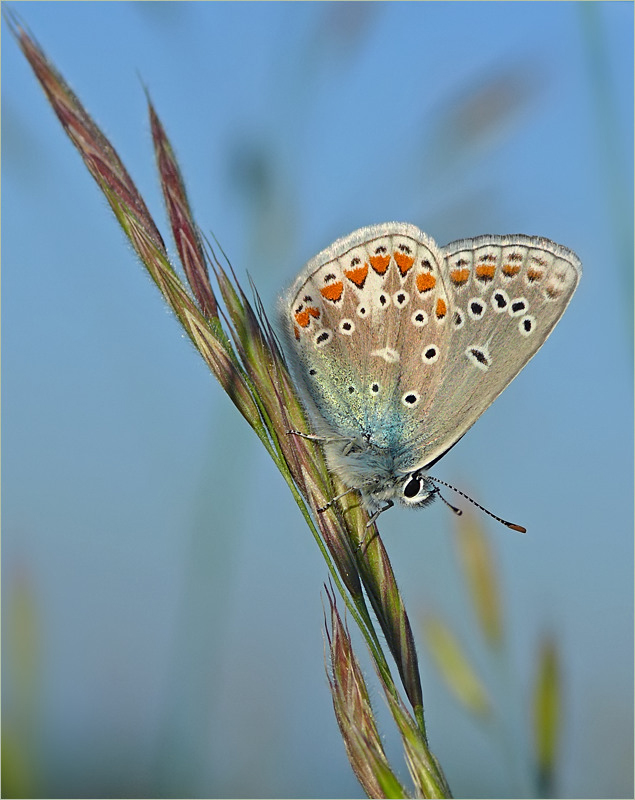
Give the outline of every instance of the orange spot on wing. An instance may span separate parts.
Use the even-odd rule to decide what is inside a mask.
[[[363,266],[354,268],[349,270],[345,270],[345,274],[348,279],[355,284],[358,288],[362,288],[365,282],[368,272],[368,264],[365,263]]]
[[[493,279],[495,274],[495,265],[487,264],[478,264],[475,271],[477,279],[484,281],[488,281]]]
[[[506,277],[513,277],[519,273],[520,269],[520,265],[507,263],[503,265],[502,269],[503,273]]]
[[[397,264],[402,275],[405,275],[408,271],[414,264],[414,257],[400,251],[395,251],[394,256],[395,261]]]
[[[341,299],[343,292],[343,284],[341,281],[337,281],[337,282],[329,284],[321,288],[320,292],[324,298],[333,302],[337,302]]]
[[[541,279],[544,273],[542,269],[533,268],[529,267],[527,271],[527,277],[530,282],[533,282]]]
[[[315,307],[310,306],[294,314],[297,323],[300,327],[305,328],[310,324],[310,317],[318,318],[320,317],[320,313],[319,309]]]
[[[440,319],[444,318],[447,312],[447,306],[445,300],[442,298],[438,298],[436,306],[436,318]]]
[[[370,263],[375,272],[381,275],[384,275],[389,265],[390,261],[390,255],[377,255],[369,257]]]
[[[428,272],[424,272],[418,274],[416,278],[416,286],[420,293],[423,293],[433,289],[436,284],[436,278],[432,273]]]
[[[469,269],[465,268],[460,269],[453,269],[451,272],[451,279],[454,284],[458,286],[462,286],[468,281],[469,277]]]

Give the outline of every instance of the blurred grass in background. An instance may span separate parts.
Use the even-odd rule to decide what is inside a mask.
[[[441,242],[482,233],[522,232],[549,236],[579,252],[586,277],[560,332],[540,356],[545,372],[526,378],[527,406],[515,394],[501,400],[447,461],[472,482],[456,484],[529,527],[529,544],[496,529],[498,606],[485,598],[491,580],[464,583],[453,560],[448,512],[396,513],[381,528],[408,605],[420,604],[444,675],[468,652],[458,687],[473,686],[455,718],[429,665],[422,670],[430,736],[457,796],[531,796],[532,752],[538,753],[542,790],[565,796],[614,797],[632,795],[632,402],[629,359],[632,312],[632,10],[631,4],[262,4],[32,4],[19,6],[25,22],[98,117],[142,185],[153,187],[151,151],[136,68],[156,99],[182,162],[200,222],[214,230],[241,276],[248,270],[271,310],[277,293],[318,249],[360,225],[392,219],[415,222]],[[3,48],[4,395],[3,400],[3,796],[358,796],[333,719],[323,674],[319,589],[325,576],[312,546],[266,462],[255,453],[167,318],[89,184],[10,38]],[[464,709],[471,703],[481,718],[489,704],[510,710],[515,767],[507,772],[510,756]],[[479,660],[497,646],[503,607],[508,689]],[[465,599],[481,593],[483,606],[465,629]],[[567,688],[554,704],[553,675]],[[558,718],[559,746],[549,745]]]

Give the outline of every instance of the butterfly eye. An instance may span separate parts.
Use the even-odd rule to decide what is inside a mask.
[[[405,498],[411,499],[417,496],[421,489],[422,482],[420,477],[416,476],[412,476],[404,486],[403,493]]]

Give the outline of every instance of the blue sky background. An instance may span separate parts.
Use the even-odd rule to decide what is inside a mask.
[[[439,613],[457,633],[503,714],[500,731],[477,723],[449,697],[421,643],[420,650],[429,737],[457,797],[534,796],[528,769],[531,691],[538,643],[552,633],[560,650],[564,677],[563,722],[557,789],[563,797],[633,796],[633,578],[632,345],[633,5],[629,3],[28,3],[12,4],[117,148],[167,238],[141,82],[146,83],[179,157],[198,222],[218,237],[242,282],[250,273],[268,309],[310,256],[359,226],[390,220],[414,222],[441,243],[486,232],[545,235],[577,251],[585,269],[580,288],[550,342],[434,471],[498,513],[529,528],[524,538],[485,518],[503,592],[507,638],[501,664],[494,664],[482,646],[456,559],[452,516],[441,502],[421,512],[393,511],[381,518],[381,530],[420,644],[423,614]],[[43,796],[361,797],[338,734],[324,671],[322,635],[324,564],[280,476],[163,305],[47,104],[21,53],[3,26],[2,73],[3,483],[3,772]],[[399,761],[399,747],[377,688],[374,697],[389,752]]]

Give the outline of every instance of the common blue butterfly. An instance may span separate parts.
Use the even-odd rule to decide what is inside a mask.
[[[546,239],[521,235],[503,236],[489,235],[460,240],[441,247],[411,223],[387,223],[362,228],[338,240],[309,261],[279,303],[292,370],[315,428],[315,438],[323,443],[328,466],[350,490],[358,490],[372,520],[398,500],[407,507],[422,506],[431,501],[439,489],[425,473],[459,440],[541,347],[566,309],[581,276],[581,263],[573,252]]]

